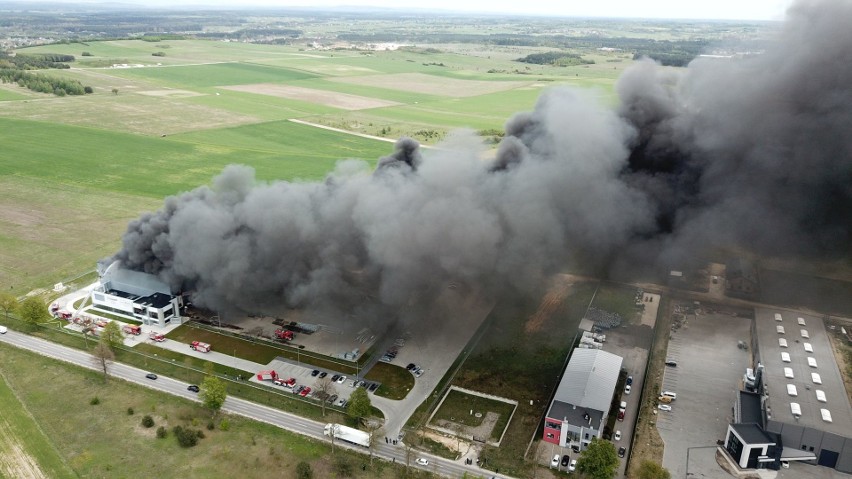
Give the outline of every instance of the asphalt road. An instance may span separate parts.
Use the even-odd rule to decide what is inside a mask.
[[[295,433],[323,441],[329,441],[323,434],[324,423],[311,420],[235,397],[228,397],[222,408],[223,412],[240,415],[255,420],[267,423]],[[9,330],[8,333],[0,335],[0,343],[5,343],[63,361],[91,369],[98,370],[90,355],[85,352]],[[112,377],[123,379],[150,388],[188,399],[198,401],[197,394],[187,390],[188,383],[161,376],[156,381],[145,378],[148,371],[116,362],[110,366],[109,372]],[[466,472],[479,476],[490,477],[508,478],[508,476],[499,476],[473,466],[469,466],[419,452],[412,451],[409,460],[412,467],[427,470],[445,477],[460,477]],[[379,438],[373,448],[373,454],[379,458],[404,464],[406,460],[406,448],[401,442],[396,445],[386,444]],[[335,447],[343,447],[369,454],[367,449],[335,441]],[[415,461],[419,456],[429,460],[428,466],[415,465]]]

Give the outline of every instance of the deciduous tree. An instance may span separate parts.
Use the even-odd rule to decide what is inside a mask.
[[[210,409],[214,417],[221,408],[227,397],[227,391],[224,382],[215,376],[207,376],[202,382],[199,393],[199,397],[206,408]]]
[[[108,377],[108,369],[114,360],[115,358],[113,351],[105,342],[100,342],[93,348],[92,353],[93,361],[97,367],[101,368],[104,374],[104,380],[106,381]]]
[[[357,418],[359,421],[363,418],[369,416],[372,407],[371,402],[366,390],[363,388],[356,388],[350,396],[349,402],[347,406],[347,413],[351,416]]]
[[[611,479],[615,476],[619,464],[619,460],[614,446],[611,442],[593,438],[590,444],[580,455],[577,464],[577,470],[581,473],[593,479]]]
[[[18,305],[17,299],[12,295],[3,291],[0,295],[0,308],[4,311],[6,319],[8,319],[10,313],[14,312]]]
[[[639,468],[638,475],[638,479],[671,479],[671,475],[669,471],[656,462],[647,459],[642,461]]]
[[[124,336],[118,323],[114,321],[109,321],[103,328],[100,334],[100,342],[106,345],[113,350],[123,345]]]
[[[336,393],[336,388],[333,381],[327,376],[316,381],[315,387],[318,397],[323,398],[321,402],[321,408],[323,417],[325,414],[325,410],[327,401],[325,399]]]
[[[43,301],[35,297],[28,297],[19,306],[18,311],[22,320],[31,326],[34,327],[49,319],[50,316]]]

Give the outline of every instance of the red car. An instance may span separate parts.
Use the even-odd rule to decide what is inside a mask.
[[[304,397],[305,397],[311,392],[311,388],[309,387],[305,387],[299,394]]]
[[[624,413],[623,411],[619,411],[617,417],[617,418],[619,421],[623,421],[624,419]]]

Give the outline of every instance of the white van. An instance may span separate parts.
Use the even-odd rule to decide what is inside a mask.
[[[0,334],[6,334],[7,332],[7,327],[3,326],[0,326]]]

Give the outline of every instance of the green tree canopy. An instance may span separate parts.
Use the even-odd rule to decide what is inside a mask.
[[[49,319],[50,316],[43,301],[35,297],[28,297],[19,306],[18,311],[22,319],[31,326],[35,326]]]
[[[212,376],[207,376],[203,381],[200,388],[199,397],[206,408],[210,409],[214,415],[221,409],[227,397],[227,392],[225,384],[218,377]]]
[[[370,414],[372,406],[371,401],[365,389],[363,388],[357,388],[351,394],[347,408],[347,414],[360,420]]]
[[[15,311],[18,305],[17,299],[12,295],[8,293],[4,292],[0,292],[0,308],[4,311],[6,319],[8,319],[10,313]]]
[[[123,345],[124,336],[118,323],[114,321],[110,321],[104,326],[103,330],[100,334],[100,343],[105,345],[112,349],[116,348]]]
[[[638,479],[671,479],[671,475],[669,471],[657,463],[647,459],[642,461],[639,468],[638,475]]]
[[[619,461],[615,447],[611,442],[593,438],[588,447],[581,453],[577,463],[577,470],[580,472],[593,479],[611,479],[615,476],[619,463]]]

